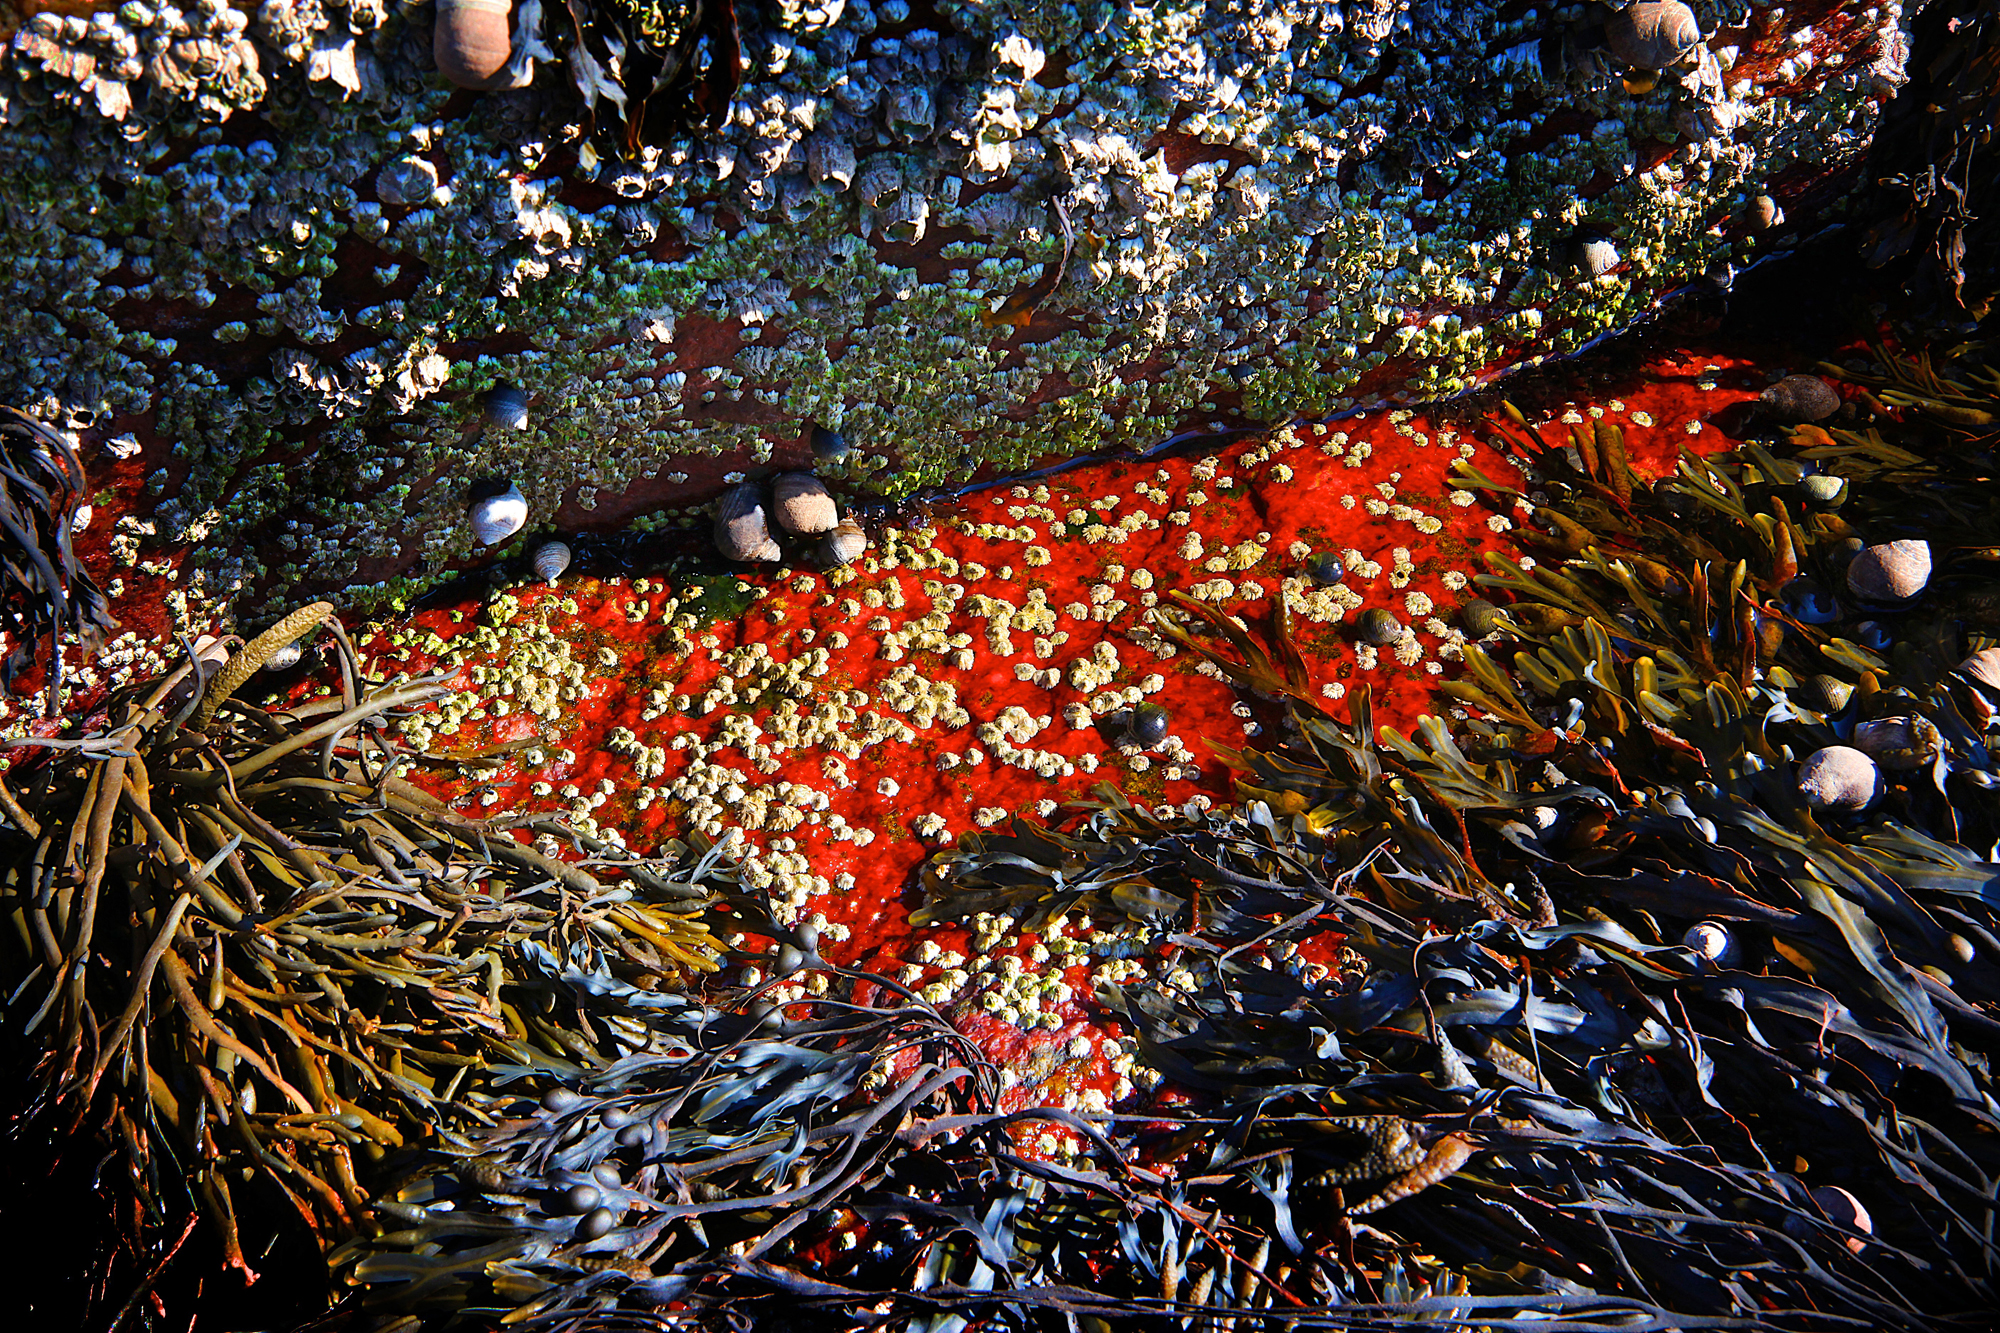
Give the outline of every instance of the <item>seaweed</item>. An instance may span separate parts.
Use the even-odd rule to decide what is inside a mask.
[[[0,666],[0,686],[11,690],[16,675],[33,662],[39,642],[48,642],[44,712],[53,717],[60,697],[62,673],[61,635],[78,635],[86,647],[95,647],[105,632],[118,627],[105,598],[76,557],[71,542],[71,528],[86,481],[84,469],[67,437],[13,407],[0,406],[0,626],[15,644]]]
[[[346,1238],[367,1213],[373,1164],[393,1149],[488,1124],[500,1081],[554,1081],[592,1057],[613,1058],[645,1045],[601,1005],[590,1015],[568,1001],[554,957],[617,974],[635,994],[664,997],[682,978],[711,970],[719,953],[702,918],[714,895],[666,861],[637,857],[543,818],[469,819],[397,776],[405,763],[383,723],[448,691],[431,678],[380,686],[365,680],[327,603],[288,616],[205,679],[192,653],[177,671],[114,694],[100,718],[68,735],[8,742],[26,751],[0,784],[8,867],[0,905],[13,923],[1,956],[10,1023],[36,1050],[29,1118],[61,1134],[87,1127],[109,1140],[142,1212],[135,1252],[197,1209],[217,1226],[229,1264],[245,1270],[241,1195],[276,1201],[325,1246]],[[236,694],[279,647],[325,626],[342,662],[335,692],[296,707],[257,707]],[[542,836],[541,849],[513,836],[522,827]]]

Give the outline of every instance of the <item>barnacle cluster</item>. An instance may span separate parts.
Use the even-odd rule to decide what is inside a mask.
[[[0,948],[0,973],[35,1055],[30,1072],[37,1125],[87,1126],[115,1144],[128,1197],[143,1200],[141,1252],[192,1211],[209,1217],[232,1264],[249,1270],[243,1245],[291,1216],[325,1246],[349,1236],[369,1208],[371,1171],[387,1150],[454,1138],[493,1119],[501,1084],[543,1085],[657,1045],[634,1015],[679,1005],[679,983],[719,965],[704,916],[726,867],[635,856],[550,818],[469,820],[400,776],[412,757],[391,744],[385,724],[444,692],[422,678],[377,686],[363,679],[337,620],[316,602],[230,655],[223,646],[113,696],[101,721],[18,742],[0,789],[1,908],[13,924]],[[260,707],[235,697],[258,673],[325,624],[343,665],[337,689],[291,706]],[[601,998],[594,1018],[579,1017],[577,987]]]
[[[561,63],[535,58],[529,84],[453,101],[431,63],[427,8],[269,0],[254,16],[215,0],[184,9],[135,1],[89,18],[36,15],[0,58],[0,175],[14,210],[6,294],[23,316],[0,356],[0,390],[96,445],[130,435],[146,449],[154,541],[199,546],[191,580],[206,597],[252,615],[301,579],[355,583],[350,597],[380,605],[408,590],[400,572],[471,550],[455,514],[466,484],[490,474],[518,478],[538,525],[582,522],[608,498],[626,515],[714,484],[706,459],[766,462],[812,421],[854,442],[844,475],[895,494],[1108,445],[1144,445],[1207,419],[1285,420],[1391,394],[1451,392],[1494,364],[1563,351],[1641,314],[1659,293],[1771,243],[1735,220],[1794,166],[1854,157],[1900,73],[1900,8],[1849,14],[1811,3],[1751,26],[1746,5],[1695,6],[1701,41],[1665,61],[1650,92],[1629,92],[1617,60],[1571,60],[1602,45],[1583,10],[1464,4],[951,5],[935,15],[893,0],[741,7],[742,81],[721,124],[592,168],[579,157],[590,119]],[[505,381],[543,405],[531,430],[473,433],[470,398]],[[1594,274],[1566,260],[1582,231],[1616,252]]]

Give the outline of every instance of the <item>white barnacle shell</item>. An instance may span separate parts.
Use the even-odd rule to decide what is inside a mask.
[[[1582,232],[1570,239],[1565,248],[1564,260],[1569,267],[1593,279],[1603,276],[1620,262],[1620,254],[1610,240]]]
[[[1605,41],[1615,58],[1631,67],[1648,70],[1660,70],[1679,62],[1701,41],[1700,25],[1691,9],[1679,0],[1638,0],[1610,18],[1605,25]]]
[[[828,133],[816,133],[808,139],[806,149],[806,167],[808,176],[815,184],[828,186],[835,191],[844,191],[853,184],[856,172],[856,158],[852,145],[844,138]]]
[[[753,483],[745,483],[724,492],[717,502],[715,525],[715,539],[718,550],[725,558],[736,561],[777,561],[783,554],[769,531],[763,506],[761,488]]]
[[[845,565],[859,558],[867,549],[868,541],[860,525],[850,518],[843,518],[821,545],[822,561],[829,566]]]
[[[433,54],[438,71],[459,87],[482,89],[490,86],[511,59],[511,0],[436,0]]]
[[[862,164],[854,179],[854,188],[861,201],[871,208],[887,208],[903,190],[904,176],[900,165],[891,155],[875,154]]]
[[[525,525],[529,510],[528,501],[516,484],[510,483],[506,491],[480,499],[472,504],[469,511],[469,522],[474,536],[482,545],[491,545],[504,540],[520,530]]]
[[[780,474],[772,483],[773,513],[777,524],[786,531],[800,535],[815,535],[835,530],[839,517],[835,501],[823,483],[809,473]]]
[[[1703,960],[1718,967],[1729,967],[1734,965],[1740,955],[1740,949],[1728,929],[1719,923],[1704,921],[1689,928],[1682,937],[1682,944]]]
[[[913,244],[921,241],[926,233],[930,210],[929,200],[917,191],[905,191],[897,197],[882,214],[881,227],[884,238],[891,242]]]
[[[1798,776],[1799,791],[1813,809],[1858,810],[1866,808],[1880,793],[1883,785],[1880,771],[1873,759],[1861,750],[1843,744],[1818,749],[1801,764]]]
[[[552,540],[542,544],[535,549],[531,558],[535,574],[547,584],[554,584],[572,562],[572,549],[564,542]]]
[[[1927,541],[1920,539],[1907,539],[1863,548],[1846,569],[1849,588],[1858,596],[1875,602],[1897,602],[1916,597],[1926,587],[1932,568],[1931,554]]]

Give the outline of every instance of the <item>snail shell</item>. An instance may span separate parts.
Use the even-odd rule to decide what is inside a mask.
[[[723,493],[718,502],[715,523],[715,540],[718,549],[725,558],[735,561],[777,561],[783,556],[767,525],[760,488],[747,482]]]
[[[457,86],[474,89],[488,88],[511,60],[511,0],[437,0],[432,54],[438,71]]]
[[[528,502],[515,483],[510,483],[505,492],[478,500],[469,509],[469,520],[473,535],[483,545],[493,545],[513,535],[525,525],[529,510]]]
[[[813,425],[809,437],[811,451],[817,460],[828,463],[838,463],[848,457],[852,448],[841,434],[819,425]]]
[[[1638,0],[1616,14],[1605,25],[1605,42],[1617,60],[1636,69],[1660,70],[1677,63],[1702,40],[1700,26],[1692,10],[1679,0]]]
[[[1894,770],[1909,770],[1925,766],[1938,755],[1942,748],[1942,738],[1936,726],[1927,719],[1909,714],[1867,720],[1855,727],[1853,735],[1854,747],[1873,758],[1880,766]]]
[[[1817,376],[1799,374],[1787,376],[1765,389],[1759,396],[1760,407],[1767,416],[1785,423],[1815,422],[1830,416],[1841,407],[1841,398],[1833,388]]]
[[[1817,674],[1807,678],[1804,682],[1807,701],[1817,710],[1827,713],[1837,713],[1844,709],[1853,696],[1855,688],[1852,684],[1832,675]]]
[[[1384,646],[1394,643],[1402,637],[1403,628],[1392,613],[1382,608],[1372,608],[1362,613],[1357,625],[1359,637],[1366,643],[1376,646]]]
[[[1459,621],[1463,632],[1470,638],[1478,640],[1505,630],[1505,616],[1496,605],[1484,599],[1473,599],[1460,608]]]
[[[1128,742],[1146,748],[1157,745],[1166,738],[1171,722],[1169,710],[1160,704],[1148,703],[1134,709],[1127,719],[1126,730]]]
[[[841,520],[834,530],[822,543],[821,550],[824,563],[829,566],[843,566],[859,558],[867,550],[868,542],[863,529],[850,517]]]
[[[482,413],[487,424],[502,429],[524,432],[528,427],[528,394],[519,388],[508,384],[500,384],[488,391],[482,399]]]
[[[1682,943],[1699,957],[1718,967],[1729,967],[1734,965],[1740,954],[1739,947],[1727,928],[1717,922],[1699,922],[1683,934]]]
[[[1743,217],[1746,230],[1756,234],[1784,222],[1783,209],[1768,194],[1761,194],[1754,197],[1746,208]]]
[[[1969,655],[1957,666],[1957,671],[1968,680],[1995,690],[2000,690],[2000,647],[1989,647]]]
[[[1866,1235],[1872,1235],[1872,1219],[1866,1209],[1855,1196],[1843,1188],[1829,1185],[1811,1188],[1810,1195],[1831,1221],[1844,1228]],[[1858,1254],[1867,1244],[1858,1235],[1847,1239],[1845,1243],[1850,1251]]]
[[[1787,613],[1805,624],[1830,624],[1840,619],[1841,612],[1837,602],[1829,591],[1812,580],[1801,578],[1788,583],[1783,592],[1783,602]]]
[[[303,650],[297,641],[278,647],[265,661],[260,670],[270,672],[279,672],[295,666],[303,657]]]
[[[1306,571],[1315,584],[1328,587],[1343,583],[1345,576],[1345,568],[1338,556],[1331,553],[1321,553],[1316,555],[1307,563]]]
[[[786,473],[775,478],[772,484],[773,516],[782,530],[801,535],[815,535],[833,531],[840,520],[836,504],[826,487],[815,477],[806,473]]]
[[[1801,480],[1799,484],[1800,494],[1808,505],[1818,511],[1833,511],[1846,501],[1848,493],[1848,485],[1844,478],[1828,473],[1816,473]]]
[[[1929,544],[1919,538],[1866,547],[1856,555],[1846,571],[1849,588],[1858,596],[1875,602],[1900,602],[1916,596],[1927,586],[1932,566]]]
[[[560,541],[548,541],[537,547],[532,556],[532,566],[536,575],[548,584],[554,584],[572,562],[572,548]]]
[[[1880,771],[1869,755],[1853,747],[1838,745],[1818,749],[1802,764],[1798,777],[1799,790],[1811,808],[1858,811],[1865,808],[1880,794],[1883,785]]]

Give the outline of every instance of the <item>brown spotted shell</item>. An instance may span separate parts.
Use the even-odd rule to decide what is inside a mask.
[[[715,539],[718,550],[725,558],[736,561],[778,561],[782,553],[769,531],[763,506],[761,487],[747,482],[724,492],[717,502],[715,524]]]
[[[436,0],[433,54],[437,70],[458,87],[487,89],[511,60],[511,0]]]
[[[1817,376],[1799,374],[1786,376],[1763,391],[1759,397],[1760,406],[1766,415],[1780,422],[1791,423],[1816,422],[1830,416],[1841,407],[1841,398],[1833,388]]]
[[[1605,41],[1614,57],[1627,66],[1647,70],[1661,70],[1682,60],[1702,39],[1699,23],[1691,9],[1679,0],[1639,0],[1611,17],[1605,27]]]
[[[772,483],[773,516],[779,527],[788,532],[800,535],[816,535],[833,531],[840,520],[836,504],[826,487],[813,475],[795,472],[778,475]]]
[[[829,566],[845,565],[859,558],[866,550],[868,543],[866,536],[859,524],[850,518],[841,520],[820,546],[824,563]]]

